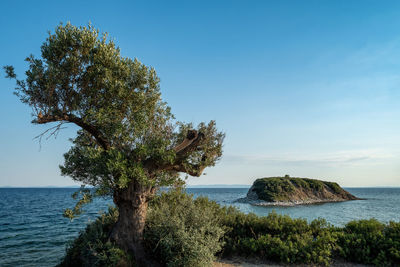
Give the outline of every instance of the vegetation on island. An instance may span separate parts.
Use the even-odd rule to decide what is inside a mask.
[[[223,207],[214,202],[202,197],[196,199],[179,189],[160,194],[150,202],[148,219],[146,223],[144,238],[145,248],[161,266],[194,266],[198,267],[211,266],[214,258],[234,257],[238,256],[287,264],[300,264],[329,266],[334,260],[383,266],[400,266],[400,222],[382,223],[375,219],[348,222],[344,227],[336,227],[328,223],[323,219],[318,219],[308,222],[304,219],[295,219],[272,212],[267,216],[261,217],[251,213],[245,214],[232,207]],[[108,213],[103,215],[95,222],[89,225],[69,247],[67,253],[60,266],[135,266],[132,257],[109,242],[108,235],[118,217],[118,209],[112,208]]]
[[[248,198],[255,200],[262,200],[266,202],[306,202],[304,203],[315,201],[334,201],[355,200],[357,198],[342,188],[336,183],[307,178],[298,178],[287,175],[284,177],[274,177],[262,178],[255,180],[251,188],[249,189]]]
[[[176,121],[169,106],[161,99],[160,80],[154,68],[145,66],[139,60],[123,57],[115,43],[90,25],[86,27],[77,27],[69,24],[57,26],[55,33],[50,33],[46,41],[41,45],[41,57],[30,56],[25,59],[29,66],[24,79],[18,79],[12,66],[4,66],[7,77],[16,80],[15,93],[21,101],[31,107],[34,124],[53,124],[53,127],[44,132],[39,138],[46,134],[55,135],[68,123],[78,126],[77,136],[72,139],[72,147],[64,156],[65,161],[61,169],[62,174],[70,177],[81,184],[93,186],[95,190],[94,196],[111,196],[118,210],[118,218],[108,237],[122,250],[133,253],[134,257],[145,266],[149,266],[143,247],[143,235],[146,219],[148,203],[154,196],[159,187],[181,182],[180,172],[199,177],[206,167],[215,165],[222,154],[223,133],[219,132],[214,121],[199,123],[196,128],[193,124]],[[82,205],[91,201],[93,196],[89,190],[82,190],[81,198],[74,209],[66,209],[65,216],[72,218],[80,213]]]

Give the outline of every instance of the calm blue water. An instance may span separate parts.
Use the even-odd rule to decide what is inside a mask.
[[[65,247],[66,243],[76,237],[81,229],[88,223],[96,218],[99,210],[106,211],[112,201],[104,199],[98,199],[86,208],[86,213],[72,222],[62,217],[63,209],[75,205],[70,195],[77,189],[63,188],[0,188],[0,266],[53,266],[58,263],[65,253]],[[253,212],[261,216],[266,215],[273,210],[281,214],[287,214],[293,217],[300,217],[310,220],[320,217],[325,218],[328,222],[340,226],[351,220],[360,219],[366,219],[374,217],[382,221],[387,222],[391,220],[400,221],[400,188],[348,188],[347,190],[357,196],[367,200],[361,200],[338,203],[330,203],[315,205],[288,207],[257,207],[242,203],[235,203],[235,200],[245,196],[248,188],[192,188],[186,190],[196,196],[203,195],[223,205],[234,205],[244,212]]]

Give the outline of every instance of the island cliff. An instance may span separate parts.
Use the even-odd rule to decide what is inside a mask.
[[[318,203],[331,202],[339,202],[359,199],[342,188],[336,183],[307,178],[297,178],[286,175],[285,177],[270,177],[257,179],[249,190],[246,197],[238,200],[241,202],[246,202],[255,205],[278,205],[287,206]]]

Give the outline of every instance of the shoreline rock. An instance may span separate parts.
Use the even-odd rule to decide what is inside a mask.
[[[243,203],[247,203],[256,206],[288,206],[307,205],[320,204],[329,203],[340,202],[351,201],[349,200],[316,200],[302,201],[284,202],[280,201],[274,202],[269,202],[261,200],[251,200],[246,197],[244,198],[240,198],[235,202]],[[355,199],[351,199],[354,200],[362,200],[359,198]]]

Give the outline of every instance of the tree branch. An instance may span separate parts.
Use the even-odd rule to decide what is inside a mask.
[[[200,133],[195,130],[189,130],[185,139],[178,145],[173,149],[176,153],[176,158],[174,164],[164,165],[159,165],[151,159],[145,161],[144,165],[147,169],[151,170],[166,171],[172,171],[183,172],[188,174],[192,176],[200,176],[205,168],[208,167],[204,164],[194,164],[184,163],[184,161],[188,156],[192,152],[197,149],[200,142],[204,137],[204,134],[200,132]],[[205,158],[204,156],[201,162],[205,162]]]
[[[45,139],[47,140],[52,136],[54,136],[56,139],[58,135],[58,133],[60,130],[66,128],[64,127],[60,127],[62,126],[64,122],[61,122],[55,126],[50,128],[46,130],[37,136],[33,138],[39,140],[40,149],[41,147],[41,142],[43,137],[48,133],[49,133],[48,137]]]
[[[204,170],[207,166],[198,164],[194,165],[190,164],[186,164],[186,165],[181,164],[179,165],[168,166],[165,170],[171,170],[179,172],[183,172],[189,174],[189,175],[198,177],[202,174]],[[186,166],[189,165],[189,167]]]
[[[175,151],[178,159],[183,157],[197,148],[197,146],[202,139],[203,139],[204,135],[203,133],[199,133],[195,130],[189,130],[185,139],[178,145],[174,148]]]
[[[44,124],[52,122],[63,121],[73,123],[79,126],[83,129],[90,133],[96,140],[99,145],[104,149],[106,150],[110,148],[110,146],[109,142],[105,139],[100,131],[95,127],[89,124],[85,123],[82,119],[71,114],[53,115],[43,115],[39,113],[37,118],[38,119],[33,122],[40,124]]]
[[[189,145],[193,143],[193,142],[198,136],[198,134],[196,130],[189,130],[186,137],[182,143],[178,145],[174,148],[175,152],[177,152],[177,153],[188,147]]]

